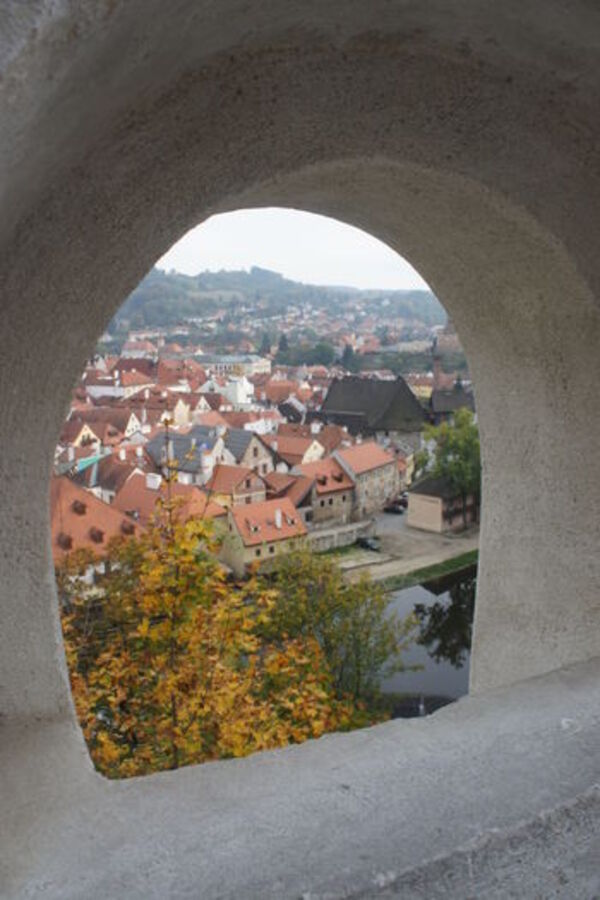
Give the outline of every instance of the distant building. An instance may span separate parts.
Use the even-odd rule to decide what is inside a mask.
[[[473,392],[465,388],[460,379],[457,379],[453,387],[449,389],[439,388],[434,387],[430,399],[430,413],[433,424],[437,425],[444,421],[450,420],[456,411],[462,408],[468,409],[472,412],[475,412],[475,405]]]
[[[224,355],[202,354],[196,358],[202,367],[218,375],[226,375],[233,374],[249,376],[264,373],[271,373],[271,360],[254,354],[228,354]]]
[[[165,502],[170,496],[174,506],[174,515],[180,522],[192,518],[216,520],[226,518],[226,510],[197,486],[174,482],[168,486],[160,474],[135,472],[127,480],[118,492],[114,500],[113,506],[144,526],[148,525],[157,511],[158,500]]]
[[[239,505],[248,505],[262,502],[266,500],[266,491],[265,482],[251,468],[219,464],[215,468],[211,477],[204,487],[211,499],[227,508]]]
[[[318,461],[297,466],[292,473],[302,475],[313,480],[312,493],[312,522],[316,525],[326,522],[344,524],[350,521],[353,516],[355,484],[349,474],[335,458],[329,457]]]
[[[252,431],[242,428],[229,428],[224,435],[224,446],[223,461],[229,465],[244,466],[263,476],[272,471],[274,467],[273,454],[265,442]]]
[[[221,560],[232,569],[236,577],[242,577],[249,565],[254,564],[262,565],[271,563],[278,555],[300,547],[305,543],[307,528],[288,496],[248,506],[236,506],[228,511],[228,532],[223,542],[220,554]]]
[[[400,485],[399,472],[396,458],[373,440],[345,448],[340,448],[334,452],[333,457],[347,474],[355,485],[353,517],[361,519],[381,510],[386,502],[398,495]]]
[[[158,359],[158,352],[156,346],[147,340],[127,340],[123,346],[121,353],[123,357],[132,359],[139,358]]]
[[[55,565],[62,563],[68,555],[78,550],[91,550],[95,557],[103,557],[106,553],[108,544],[111,538],[140,536],[140,525],[133,522],[119,510],[107,504],[74,483],[65,476],[52,478],[50,488],[50,503],[52,552]]]
[[[185,434],[165,430],[160,432],[146,444],[145,449],[155,466],[165,475],[173,471],[177,471],[177,480],[183,484],[204,484],[211,478],[215,465],[222,461],[224,446],[223,439],[217,429],[196,425]]]
[[[394,381],[387,381],[350,376],[333,380],[321,408],[320,417],[329,424],[344,425],[351,435],[362,435],[380,440],[390,439],[412,450],[419,448],[421,441],[420,434],[426,422],[426,412],[401,376]]]
[[[479,506],[476,499],[473,495],[467,496],[463,510],[463,501],[445,478],[428,476],[410,488],[407,513],[407,525],[424,530],[438,532],[461,530],[467,524],[475,523],[478,519]]]
[[[279,432],[275,435],[264,435],[263,440],[274,453],[276,468],[290,469],[301,464],[312,462],[323,457],[325,450],[315,437],[311,436],[307,437],[300,435],[280,434]]]

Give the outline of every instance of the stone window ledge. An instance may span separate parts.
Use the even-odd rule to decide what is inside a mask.
[[[348,735],[332,735],[297,747],[120,782],[107,781],[93,772],[78,730],[69,722],[5,723],[1,734],[0,773],[3,810],[0,831],[4,870],[0,869],[0,895],[4,898],[194,898],[274,898],[427,897],[591,897],[600,892],[600,659],[491,692],[470,696],[428,718],[396,721]]]

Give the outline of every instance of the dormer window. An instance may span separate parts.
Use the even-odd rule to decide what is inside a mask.
[[[95,543],[99,544],[103,542],[104,538],[104,532],[100,529],[94,526],[90,528],[89,535],[90,539]]]
[[[57,537],[57,543],[60,548],[65,551],[70,550],[72,547],[73,542],[72,538],[68,533],[60,532]]]
[[[87,507],[86,503],[76,498],[72,503],[71,508],[74,513],[81,516],[85,515]]]

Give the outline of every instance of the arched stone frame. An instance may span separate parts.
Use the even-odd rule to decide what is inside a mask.
[[[242,205],[289,204],[330,214],[369,230],[409,258],[447,305],[467,350],[476,383],[484,452],[482,558],[473,661],[473,688],[482,691],[599,655],[599,480],[596,473],[598,344],[597,196],[598,167],[590,41],[594,20],[580,3],[566,20],[560,8],[519,7],[528,35],[515,35],[509,20],[477,3],[460,27],[439,3],[403,7],[402,16],[381,3],[375,31],[355,3],[306,12],[265,3],[251,15],[237,8],[216,23],[207,8],[181,3],[179,24],[154,5],[133,3],[103,17],[94,3],[75,21],[65,8],[15,40],[5,69],[3,157],[7,162],[1,256],[3,353],[0,362],[3,450],[0,457],[2,628],[0,636],[1,708],[10,725],[3,747],[10,765],[11,839],[31,820],[31,792],[39,785],[40,821],[52,831],[52,809],[83,828],[86,801],[123,812],[123,797],[136,796],[152,824],[151,796],[165,816],[160,785],[168,783],[173,803],[182,802],[183,783],[201,798],[209,773],[178,773],[179,782],[156,778],[143,794],[125,785],[118,795],[92,777],[72,716],[56,612],[48,535],[47,485],[52,451],[73,380],[111,313],[165,248],[206,215]],[[390,737],[407,742],[409,763],[419,770],[419,746],[394,724],[374,734],[346,736],[235,768],[256,773],[274,759],[285,759],[293,782],[311,758],[331,774],[328,747],[340,747],[354,761],[368,742],[393,760]],[[431,726],[448,748],[465,727],[475,745],[491,722],[474,696]],[[585,784],[591,770],[583,758],[578,780],[569,774],[557,752],[547,762],[563,779],[555,801]],[[560,678],[550,693],[522,685],[517,692],[523,703],[546,702],[553,715],[563,701]],[[578,708],[589,710],[586,676],[567,676],[567,689],[587,688]],[[62,797],[53,793],[41,769],[54,766]],[[513,714],[496,694],[498,720]],[[361,785],[376,797],[361,761]],[[429,771],[444,769],[444,760],[428,757]],[[132,37],[144,14],[148,20],[136,44]],[[482,718],[478,730],[470,723],[473,709]],[[523,774],[513,754],[513,774]],[[465,742],[464,758],[476,756]]]

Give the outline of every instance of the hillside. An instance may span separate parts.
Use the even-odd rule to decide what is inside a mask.
[[[232,306],[230,312],[252,311],[256,319],[266,319],[284,312],[292,305],[311,304],[313,308],[327,307],[331,315],[342,315],[349,304],[362,303],[364,310],[375,315],[385,304],[385,314],[430,325],[445,323],[446,314],[431,291],[417,290],[385,291],[313,285],[292,281],[275,272],[255,267],[248,271],[202,272],[194,277],[153,268],[127,299],[110,324],[109,332],[113,334],[132,328],[182,325],[194,318],[201,318]]]

